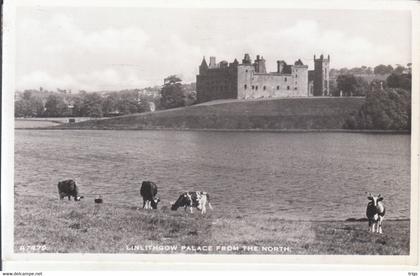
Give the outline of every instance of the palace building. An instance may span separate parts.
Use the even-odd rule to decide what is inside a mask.
[[[293,97],[329,96],[329,67],[330,59],[329,55],[325,60],[322,54],[318,59],[314,55],[314,70],[308,70],[308,66],[303,64],[300,59],[289,66],[284,60],[277,61],[277,68],[276,72],[267,72],[264,58],[257,55],[256,59],[252,62],[249,54],[245,54],[241,64],[236,59],[231,63],[224,61],[216,63],[216,57],[210,57],[208,65],[204,57],[198,71],[196,84],[197,90],[197,101],[200,103],[220,99],[251,99],[268,98]]]

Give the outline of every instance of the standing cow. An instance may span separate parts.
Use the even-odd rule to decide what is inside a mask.
[[[370,201],[367,206],[366,214],[369,222],[369,231],[373,233],[375,232],[375,225],[376,227],[376,232],[382,234],[382,224],[383,218],[385,214],[385,208],[383,202],[382,204],[383,198],[381,195],[375,196],[371,194],[369,194],[368,198]]]
[[[67,179],[69,180],[65,180],[58,182],[58,190],[61,201],[64,197],[68,196],[69,201],[73,196],[75,201],[79,201],[84,196],[79,196],[78,188],[75,181],[71,179]]]
[[[190,212],[193,213],[193,207],[194,207],[201,211],[202,215],[206,213],[206,204],[208,203],[210,209],[213,209],[210,203],[210,198],[208,194],[209,193],[197,191],[198,192],[185,192],[181,194],[176,202],[171,206],[171,210],[176,210],[181,207],[184,207],[185,212],[188,206],[190,208]]]
[[[157,185],[153,182],[149,181],[143,181],[140,190],[140,195],[142,196],[143,200],[143,208],[146,209],[157,209],[157,205],[160,201],[159,197],[156,196],[158,191]]]

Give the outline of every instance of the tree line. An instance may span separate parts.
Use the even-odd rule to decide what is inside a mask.
[[[26,90],[16,95],[15,106],[15,117],[100,117],[114,115],[118,115],[150,111],[150,103],[155,99],[151,96],[141,95],[137,89],[114,92],[108,92],[104,93],[80,91],[76,94],[64,93],[61,91],[46,91],[41,89],[39,90]]]
[[[388,87],[393,88],[401,88],[407,90],[411,90],[411,73],[398,73],[394,72],[386,77],[384,81],[376,79],[375,78],[370,81],[363,77],[352,74],[341,74],[336,77],[335,81],[330,81],[330,90],[332,96],[367,96],[367,92],[371,89],[371,83],[375,82],[379,82],[386,83]]]
[[[118,91],[98,92],[87,92],[82,90],[77,93],[72,94],[70,90],[58,89],[55,91],[49,91],[42,88],[38,89],[25,90],[24,92],[17,91],[15,97],[15,117],[94,117],[113,116],[146,112],[155,110],[172,108],[194,104],[196,100],[195,83],[187,84],[183,84],[181,79],[174,75],[166,78],[163,87],[151,87],[143,89],[135,89]]]
[[[409,63],[405,66],[398,64],[394,67],[391,65],[386,65],[382,64],[378,65],[373,68],[371,67],[365,66],[350,68],[331,69],[329,74],[333,76],[350,74],[357,75],[368,75],[372,74],[379,75],[388,75],[394,73],[396,74],[409,73],[411,74],[412,63]]]

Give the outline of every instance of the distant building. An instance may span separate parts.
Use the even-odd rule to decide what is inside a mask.
[[[329,72],[330,70],[329,66],[330,62],[330,55],[325,60],[322,54],[318,60],[314,54],[314,70],[309,71],[308,80],[309,78],[309,86],[308,90],[310,95],[315,96],[330,96],[330,92],[329,85],[330,79]]]
[[[329,95],[329,57],[324,60],[323,55],[318,59],[314,56],[315,67],[313,71],[308,71],[308,67],[299,59],[292,65],[288,65],[285,61],[281,60],[277,61],[277,68],[276,72],[267,73],[264,58],[258,55],[252,64],[249,54],[245,54],[244,58],[240,64],[236,59],[231,63],[224,61],[216,63],[216,57],[210,57],[210,61],[208,65],[204,57],[199,68],[199,73],[197,76],[197,101],[198,103],[219,99],[254,99],[261,98],[294,97],[323,96]]]

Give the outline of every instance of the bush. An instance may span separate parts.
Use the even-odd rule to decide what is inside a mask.
[[[382,89],[377,87],[373,87],[372,91],[367,94],[366,101],[359,111],[358,114],[351,116],[346,121],[343,127],[350,129],[369,129],[392,130],[410,130],[411,126],[411,94],[409,91],[399,88],[388,88]]]

